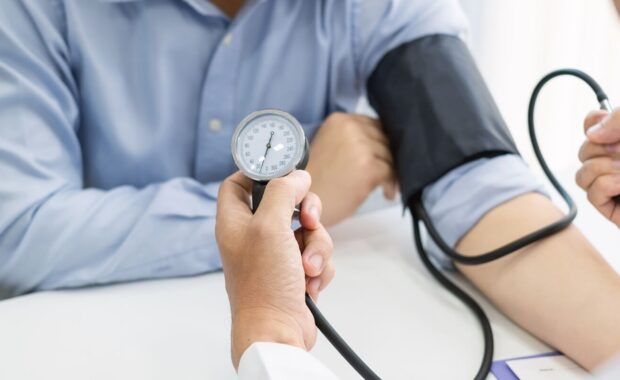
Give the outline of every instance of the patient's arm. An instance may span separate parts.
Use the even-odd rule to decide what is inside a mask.
[[[616,354],[620,352],[620,277],[576,228],[572,226],[559,234],[514,253],[503,259],[480,266],[459,266],[459,270],[475,284],[496,306],[517,323],[541,339],[569,356],[586,368],[591,370]],[[527,194],[500,205],[484,216],[469,233],[465,235],[457,246],[458,252],[475,255],[488,251],[558,219],[562,213],[545,197],[538,194]]]

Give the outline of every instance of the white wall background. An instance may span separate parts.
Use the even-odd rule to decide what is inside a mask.
[[[526,129],[526,112],[530,94],[537,81],[549,71],[562,67],[572,67],[582,69],[590,74],[603,85],[612,101],[620,105],[620,18],[616,15],[611,0],[461,0],[470,20],[470,38],[472,50],[505,118],[522,148],[528,147]],[[559,168],[575,167],[576,159],[567,160],[582,141],[581,122],[586,113],[597,105],[588,88],[573,79],[560,79],[549,87],[541,97],[537,121],[541,128],[541,138],[551,149],[548,159]]]

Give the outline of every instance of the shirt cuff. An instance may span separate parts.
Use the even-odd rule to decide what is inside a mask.
[[[292,379],[301,380],[312,380],[316,379],[337,380],[336,376],[320,362],[309,353],[297,347],[284,344],[265,342],[255,342],[245,351],[240,360],[238,371],[238,380],[288,380]]]
[[[492,158],[482,158],[463,165],[453,170],[425,189],[422,200],[436,228],[449,246],[454,247],[461,238],[476,225],[479,220],[487,213],[498,206],[516,197],[528,193],[536,192],[548,196],[543,184],[535,177],[521,157],[514,155],[505,155]],[[453,263],[431,239],[427,239],[427,249],[435,262],[446,269],[454,269]]]

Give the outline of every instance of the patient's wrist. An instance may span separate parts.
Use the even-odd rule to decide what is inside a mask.
[[[292,316],[282,312],[266,308],[252,308],[233,312],[232,331],[232,343],[231,352],[233,364],[237,368],[242,355],[254,342],[269,342],[287,344],[305,349],[305,347],[302,329]]]

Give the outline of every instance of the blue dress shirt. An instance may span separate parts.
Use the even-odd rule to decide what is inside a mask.
[[[15,295],[35,290],[204,273],[221,267],[214,236],[217,183],[235,170],[228,147],[235,125],[250,112],[267,107],[288,110],[300,120],[308,136],[312,137],[325,117],[335,111],[354,112],[370,74],[385,53],[403,43],[430,34],[461,35],[467,26],[456,0],[250,0],[233,21],[207,0],[4,0],[0,2],[0,295]],[[518,157],[508,156],[490,169],[484,160],[456,170],[428,189],[427,203],[432,213],[441,217],[440,227],[453,243],[489,209],[519,193],[540,189]],[[509,191],[481,186],[477,192],[468,187],[467,206],[463,206],[457,184],[471,185],[482,177],[493,185],[495,179],[514,172],[524,173]],[[484,207],[474,207],[484,199]],[[473,170],[477,178],[466,175]]]

